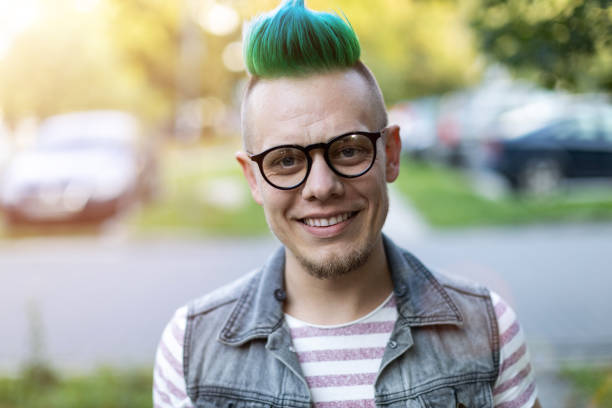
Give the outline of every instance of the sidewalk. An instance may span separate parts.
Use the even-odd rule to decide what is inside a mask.
[[[405,199],[395,188],[391,183],[388,190],[389,196],[389,210],[385,224],[383,228],[383,232],[396,242],[404,244],[418,242],[424,240],[430,232],[430,228],[422,216],[417,211],[408,200]]]

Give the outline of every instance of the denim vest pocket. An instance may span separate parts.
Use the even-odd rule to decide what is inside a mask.
[[[489,383],[477,382],[476,383],[464,384],[448,387],[440,388],[423,394],[418,397],[423,408],[493,408],[492,393]]]
[[[309,401],[303,401],[287,396],[280,398],[275,398],[274,396],[259,392],[242,390],[225,387],[214,388],[210,388],[199,391],[195,404],[195,408],[304,408],[310,405]]]
[[[273,405],[268,404],[255,401],[244,400],[232,398],[215,396],[213,397],[201,396],[203,397],[199,397],[195,404],[196,408],[266,408],[273,407]]]

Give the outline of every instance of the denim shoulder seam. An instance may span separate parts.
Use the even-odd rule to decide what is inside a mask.
[[[188,306],[186,324],[183,341],[183,360],[182,364],[183,368],[183,377],[185,381],[186,390],[188,395],[192,402],[194,402],[191,387],[188,386],[187,381],[186,374],[189,373],[189,366],[191,351],[190,342],[192,329],[193,319],[189,319],[193,306],[191,302]]]
[[[187,318],[192,320],[200,316],[205,315],[214,311],[220,308],[229,304],[235,303],[239,298],[238,296],[226,300],[223,302],[217,303],[210,305],[202,310],[194,311],[190,311]]]
[[[441,285],[446,289],[454,291],[468,296],[477,297],[484,299],[486,299],[488,295],[484,293],[480,293],[465,288],[461,288],[451,284],[450,284],[445,283]],[[477,288],[480,289],[482,288]]]
[[[492,383],[496,382],[499,375],[500,359],[500,349],[499,330],[497,318],[489,291],[487,289],[488,295],[488,299],[485,299],[486,306],[489,323],[489,332],[491,348],[492,359],[495,372],[495,377],[492,382]]]
[[[444,288],[453,290],[468,295],[485,297],[488,296],[488,291],[485,286],[466,278],[441,272],[438,270],[431,270],[432,274]]]
[[[229,316],[222,326],[220,333],[220,337],[225,339],[230,337],[233,333],[231,329],[234,325],[235,321],[242,315],[248,300],[250,299],[253,294],[254,290],[247,290],[246,293],[242,293],[237,299],[237,303],[232,310]],[[247,283],[247,287],[253,289],[258,281],[257,279],[252,279]]]
[[[221,306],[234,302],[239,298],[245,287],[250,283],[257,271],[257,269],[228,284],[214,290],[205,295],[194,299],[189,302],[190,306],[188,316],[195,316],[201,314],[205,314]]]

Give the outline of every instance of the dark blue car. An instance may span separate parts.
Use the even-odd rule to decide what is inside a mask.
[[[516,138],[502,139],[490,142],[488,163],[489,167],[505,177],[513,189],[537,193],[545,193],[554,190],[563,179],[594,178],[612,178],[612,110],[607,109],[573,116],[569,115]]]

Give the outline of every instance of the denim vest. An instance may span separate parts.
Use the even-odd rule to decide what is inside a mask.
[[[382,407],[435,408],[463,407],[476,408],[493,407],[491,387],[497,377],[499,357],[499,340],[496,317],[487,289],[433,274],[409,253],[397,247],[388,238],[383,237],[385,249],[397,301],[398,317],[383,356],[375,383],[375,404]],[[279,407],[309,408],[312,404],[309,390],[293,347],[289,330],[284,320],[282,304],[285,298],[283,278],[285,251],[280,247],[262,268],[227,286],[213,292],[190,303],[185,334],[183,367],[188,395],[198,408],[248,408]]]

